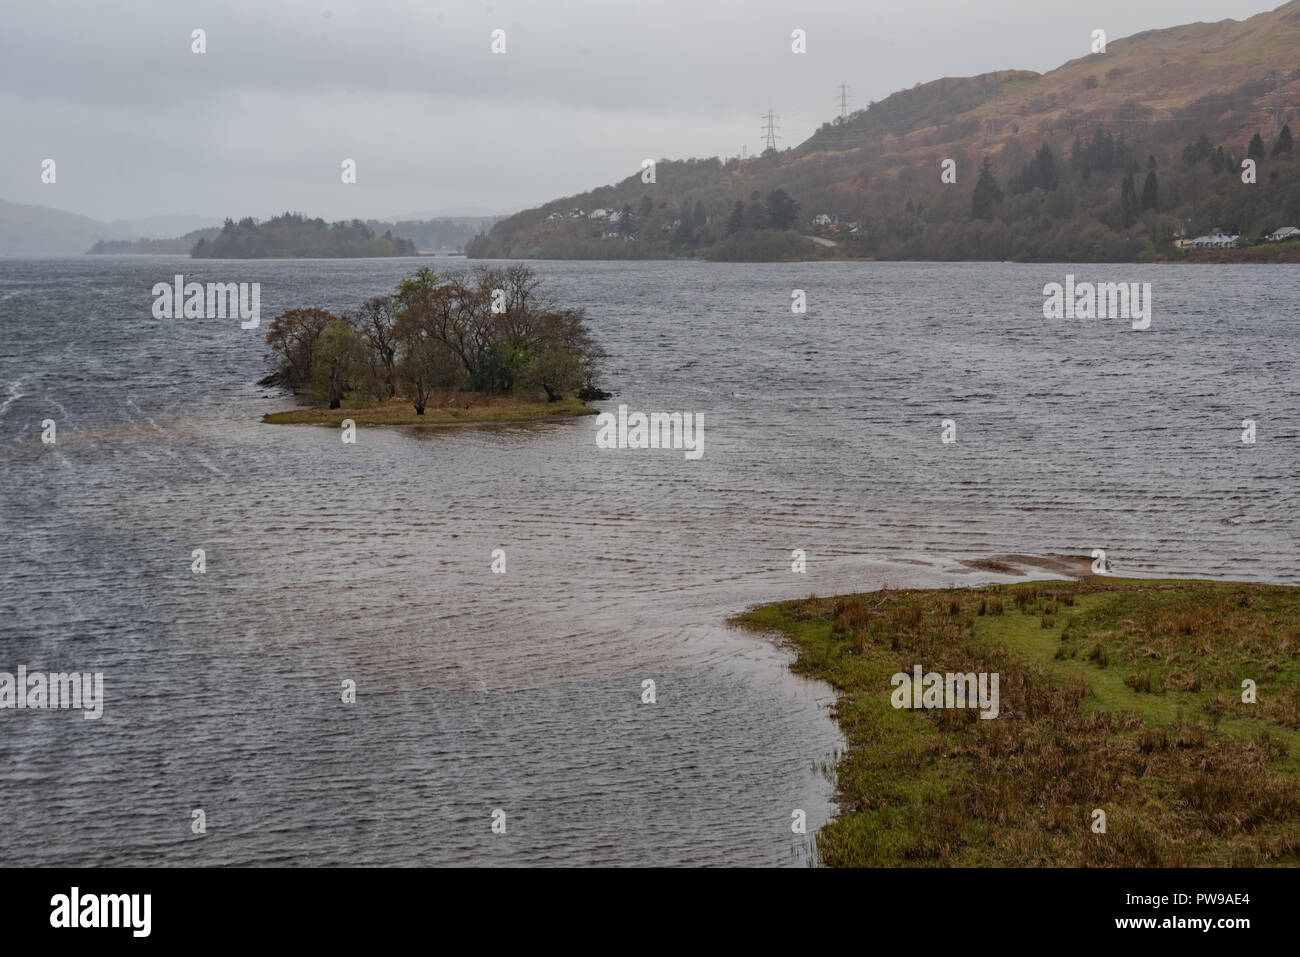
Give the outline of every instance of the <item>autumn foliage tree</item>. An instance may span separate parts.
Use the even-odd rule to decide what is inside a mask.
[[[272,319],[265,339],[272,352],[267,356],[274,361],[275,369],[268,380],[287,387],[296,392],[306,389],[311,383],[314,351],[317,341],[330,322],[340,318],[327,310],[316,308],[289,309]]]
[[[374,382],[382,387],[382,392],[388,397],[396,396],[396,368],[398,343],[396,335],[394,299],[390,296],[372,297],[363,304],[354,318],[353,325],[366,346],[367,356]]]

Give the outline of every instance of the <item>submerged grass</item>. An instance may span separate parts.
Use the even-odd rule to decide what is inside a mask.
[[[819,858],[830,866],[1255,866],[1300,864],[1300,588],[1228,583],[1095,579],[940,590],[892,590],[834,598],[813,598],[758,607],[734,620],[747,627],[784,632],[798,650],[794,671],[829,682],[839,692],[835,714],[849,744],[836,769],[840,814],[816,835]],[[1000,715],[984,721],[974,709],[895,710],[890,677],[919,665],[926,671],[1000,674]],[[1106,812],[1106,832],[1092,831],[1095,809]],[[1256,703],[1242,702],[1244,680],[1254,682]]]

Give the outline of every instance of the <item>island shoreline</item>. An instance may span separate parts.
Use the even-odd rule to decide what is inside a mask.
[[[578,399],[553,402],[506,402],[484,403],[480,401],[466,405],[446,406],[429,406],[424,415],[416,415],[409,402],[332,409],[316,406],[263,414],[262,424],[281,425],[310,425],[340,427],[346,419],[358,426],[413,426],[419,428],[441,428],[471,426],[510,425],[541,422],[562,422],[599,414],[598,410]]]

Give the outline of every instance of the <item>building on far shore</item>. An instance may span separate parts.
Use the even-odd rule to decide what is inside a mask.
[[[1179,248],[1192,248],[1196,249],[1207,248],[1232,248],[1236,246],[1240,235],[1225,235],[1221,230],[1215,229],[1210,234],[1199,236],[1193,239],[1177,241],[1175,245]]]
[[[1300,238],[1300,228],[1293,226],[1288,226],[1279,229],[1268,235],[1268,241],[1277,242],[1293,239]]]

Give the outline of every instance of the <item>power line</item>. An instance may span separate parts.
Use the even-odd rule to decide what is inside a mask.
[[[841,123],[846,119],[848,114],[847,107],[848,100],[847,85],[842,83],[839,88],[840,112]]]

